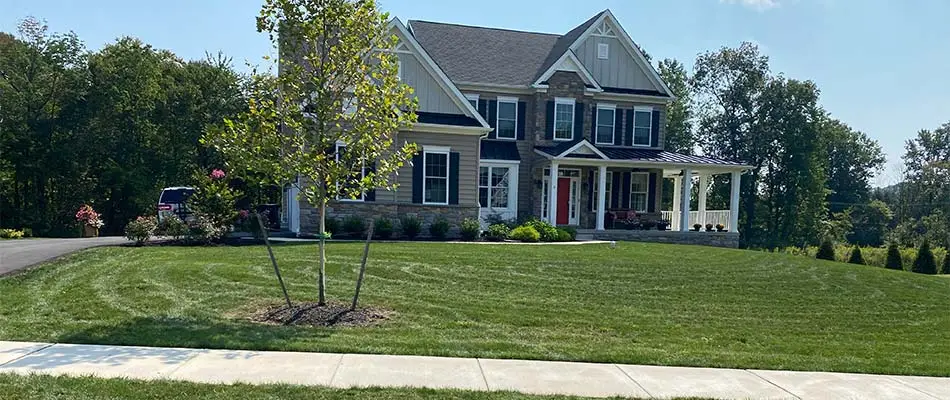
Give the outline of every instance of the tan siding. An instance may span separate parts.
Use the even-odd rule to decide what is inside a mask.
[[[451,151],[459,153],[459,205],[466,206],[477,206],[478,153],[479,149],[479,136],[473,136],[427,133],[408,132],[399,134],[398,143],[405,141],[417,144],[421,153],[425,145],[450,147]],[[413,177],[413,167],[408,163],[399,170],[397,181],[399,185],[395,192],[377,190],[377,201],[395,201],[399,203],[411,203],[413,191],[412,183]]]
[[[663,90],[654,85],[644,70],[617,38],[594,36],[590,36],[581,43],[575,52],[581,61],[601,86],[632,89],[655,90]],[[597,58],[597,48],[599,43],[605,43],[609,45],[609,57],[605,60]]]

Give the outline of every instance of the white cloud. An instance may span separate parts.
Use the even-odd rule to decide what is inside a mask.
[[[769,9],[779,7],[779,0],[720,0],[720,3],[735,4],[739,4],[746,7],[752,8],[758,11],[764,11]]]

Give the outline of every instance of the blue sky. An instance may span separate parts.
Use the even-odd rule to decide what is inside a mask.
[[[691,67],[697,53],[723,46],[735,46],[742,41],[755,41],[771,59],[772,70],[793,78],[814,80],[822,91],[821,102],[833,115],[878,140],[889,155],[889,165],[875,183],[886,184],[895,182],[904,141],[923,128],[934,128],[950,120],[950,23],[950,2],[943,0],[691,0],[687,1],[633,0],[582,1],[546,0],[481,0],[477,1],[427,0],[379,0],[383,8],[403,20],[419,19],[544,32],[564,33],[606,7],[611,9],[632,37],[656,59],[673,57]],[[33,0],[0,0],[0,30],[12,32],[18,20],[29,14],[47,20],[53,31],[74,30],[90,49],[97,49],[119,36],[132,35],[156,47],[168,49],[185,58],[201,58],[206,51],[227,53],[240,68],[247,61],[258,64],[261,56],[271,51],[265,37],[255,32],[254,20],[260,0],[73,1]]]

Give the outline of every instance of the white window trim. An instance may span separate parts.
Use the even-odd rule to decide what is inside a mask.
[[[365,200],[366,193],[365,191],[360,194],[360,197],[355,199],[351,198],[347,198],[337,197],[337,200],[343,202],[364,202]],[[338,141],[335,145],[334,151],[335,161],[339,162],[340,156],[340,149],[342,148],[346,149],[346,145],[342,142]],[[366,172],[365,161],[364,159],[361,169],[361,177],[365,177]],[[339,184],[336,185],[339,187]]]
[[[645,209],[641,210],[634,210],[635,212],[640,213],[644,213],[649,212],[649,196],[650,174],[649,172],[631,172],[630,187],[628,188],[630,192],[630,198],[629,202],[626,206],[631,209],[633,209],[633,194],[636,193],[640,194],[641,193],[645,194],[646,200],[644,205]],[[634,175],[642,175],[646,176],[646,190],[641,192],[641,191],[634,192],[633,189]]]
[[[598,43],[597,46],[597,58],[600,60],[605,60],[609,59],[609,44],[607,43]]]
[[[602,145],[613,145],[615,142],[617,133],[616,120],[616,104],[598,103],[597,106],[597,120],[596,120],[594,136],[595,144]],[[611,119],[610,124],[612,127],[612,135],[609,142],[602,142],[598,140],[599,132],[599,125],[601,125],[600,116],[600,109],[613,110],[613,116]]]
[[[570,141],[574,139],[575,135],[575,123],[576,115],[576,100],[573,98],[569,98],[555,97],[555,105],[553,118],[554,120],[552,126],[552,137],[554,141]],[[571,117],[570,121],[571,125],[571,133],[569,138],[559,138],[556,136],[557,130],[557,105],[571,105]]]
[[[478,110],[478,106],[477,106],[479,99],[479,94],[466,93],[465,95],[464,93],[465,98],[469,101],[474,101],[476,104],[472,107],[476,109],[476,111]]]
[[[450,148],[442,146],[423,146],[423,156],[422,169],[423,167],[422,181],[423,205],[449,205],[450,190],[451,162]],[[428,154],[444,154],[446,157],[446,177],[445,175],[446,185],[445,194],[446,194],[444,202],[431,202],[425,200],[427,174],[426,173],[426,163]]]
[[[517,140],[518,134],[517,130],[518,128],[518,105],[519,99],[516,97],[498,97],[496,100],[496,119],[495,124],[496,134],[496,138],[500,139],[511,140]],[[513,137],[503,137],[498,134],[500,131],[497,129],[500,125],[500,107],[503,102],[506,103],[512,103],[514,106],[515,115],[514,116],[514,126],[515,128]]]
[[[652,132],[653,120],[652,122],[654,108],[645,106],[635,106],[633,116],[634,120],[632,124],[631,141],[632,141],[631,146],[636,147],[654,147],[654,144],[652,143],[653,137]],[[636,144],[636,130],[637,126],[636,121],[636,112],[648,112],[650,116],[650,123],[649,125],[650,133],[648,136],[648,144]]]
[[[510,161],[497,160],[493,161],[480,163],[479,168],[479,174],[482,167],[489,168],[489,206],[480,206],[480,208],[487,210],[504,212],[513,211],[517,208],[518,200],[518,180],[520,169],[520,162],[516,161]],[[508,168],[509,172],[508,189],[508,203],[505,208],[491,207],[491,168]],[[479,180],[478,185],[479,192],[482,187]]]
[[[613,171],[606,171],[606,182],[605,189],[609,186],[610,190],[605,190],[606,196],[605,197],[605,208],[610,210],[611,206],[611,196],[614,189],[612,183]],[[598,211],[598,198],[599,176],[599,171],[594,169],[594,181],[590,184],[594,185],[593,191],[594,195],[592,207],[592,211],[594,212]]]

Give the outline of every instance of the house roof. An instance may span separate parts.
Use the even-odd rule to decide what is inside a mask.
[[[477,127],[482,126],[480,122],[474,118],[463,115],[455,114],[449,114],[426,112],[417,111],[418,122],[423,123],[458,126]]]
[[[565,53],[570,50],[570,48],[584,32],[585,32],[607,11],[605,10],[595,15],[588,20],[573,29],[564,35],[560,36],[538,70],[535,75],[535,80],[543,74]]]
[[[480,146],[480,159],[485,160],[503,160],[520,161],[520,155],[515,141],[489,140],[482,139]]]
[[[560,42],[562,35],[460,25],[413,20],[408,23],[412,33],[416,39],[453,82],[469,82],[523,86],[531,85],[540,73],[546,70],[543,66],[556,44]],[[552,59],[558,59],[561,54],[555,54]]]
[[[690,164],[696,165],[738,167],[745,166],[741,162],[716,159],[708,157],[680,154],[657,149],[602,146],[593,146],[610,160],[617,161],[647,162],[651,163]],[[536,150],[553,157],[592,159],[604,159],[593,154],[564,154],[586,139],[559,143],[551,146],[535,146]]]

